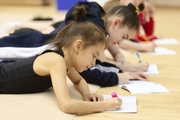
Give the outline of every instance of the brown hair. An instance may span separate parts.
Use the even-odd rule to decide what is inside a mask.
[[[76,6],[73,13],[72,13],[75,20],[68,23],[64,28],[59,31],[54,39],[48,42],[51,44],[57,49],[61,49],[63,47],[69,48],[75,40],[79,39],[83,41],[83,48],[85,48],[89,46],[96,45],[99,43],[104,44],[102,45],[106,44],[106,38],[104,30],[97,26],[93,23],[92,22],[83,20],[86,16],[87,12],[83,5],[79,6]]]
[[[139,20],[138,13],[136,12],[142,11],[144,8],[144,4],[142,3],[137,6],[139,7],[135,7],[132,3],[130,3],[126,6],[127,5],[116,5],[113,3],[117,3],[118,0],[109,0],[109,6],[113,7],[111,6],[114,5],[113,8],[110,9],[107,13],[105,17],[104,16],[105,24],[109,23],[108,22],[108,18],[112,16],[116,16],[124,18],[123,19],[123,20],[121,24],[122,26],[126,26],[130,29],[134,29],[134,30],[138,31],[140,23],[139,24]]]

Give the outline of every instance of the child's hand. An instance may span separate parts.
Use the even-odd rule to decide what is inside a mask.
[[[149,81],[149,79],[147,75],[146,75],[141,72],[133,72],[129,75],[133,76],[133,80],[137,79],[138,80],[145,81]]]
[[[122,73],[118,73],[117,76],[118,74],[119,84],[124,84],[128,83],[130,79],[133,79],[133,75],[132,77],[131,74],[129,72],[126,72]]]
[[[147,75],[145,75],[141,72],[127,72],[123,73],[118,73],[119,83],[117,84],[126,84],[130,81],[128,80],[138,80],[145,81],[149,81],[149,79]]]
[[[146,52],[153,52],[155,50],[156,44],[152,42],[142,42],[140,43],[139,43],[141,47],[139,51]]]
[[[116,97],[114,98],[107,99],[103,101],[104,103],[104,109],[107,110],[115,110],[119,109],[122,104],[122,99]]]
[[[94,102],[99,101],[103,101],[104,99],[102,95],[94,94],[84,94],[83,96],[83,100],[88,101],[93,101]]]
[[[146,62],[143,61],[139,62],[136,66],[136,71],[140,72],[144,72],[148,70],[149,64]]]

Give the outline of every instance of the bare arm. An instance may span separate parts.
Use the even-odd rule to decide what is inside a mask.
[[[86,94],[90,94],[90,91],[88,86],[86,82],[79,74],[79,72],[78,74],[74,68],[70,68],[69,70],[68,68],[68,76],[70,80],[71,80],[75,87],[81,94],[82,95]]]
[[[34,64],[34,69],[37,74],[43,76],[50,74],[53,86],[54,91],[56,96],[59,108],[64,112],[69,113],[84,113],[101,112],[107,110],[114,110],[119,108],[121,104],[121,99],[117,98],[110,99],[103,101],[94,102],[77,100],[70,98],[66,80],[66,70],[67,70],[65,62],[63,58],[55,53],[47,53],[42,55],[37,58]],[[68,75],[71,79],[71,80],[75,85],[76,87],[83,95],[87,93],[90,93],[88,86],[87,88],[87,83],[78,75],[77,77],[75,71],[76,70],[71,69],[69,74]]]
[[[101,101],[103,100],[103,97],[101,95],[93,94],[90,93],[89,87],[87,83],[74,68],[70,68],[69,70],[68,68],[68,76],[70,80],[71,80],[75,87],[81,94],[82,95],[84,100],[91,101],[98,101],[96,100]]]
[[[112,55],[114,59],[114,61],[111,61],[106,59],[106,63],[107,62],[111,63],[115,65],[121,69],[122,68],[121,61],[122,60],[124,60],[124,71],[133,72],[143,72],[147,70],[149,65],[147,64],[149,63],[143,62],[135,64],[133,64],[125,59],[123,55],[120,51],[118,47],[119,46],[112,45],[111,44],[108,48],[109,51]]]
[[[135,80],[145,81],[149,81],[149,79],[147,75],[145,75],[141,72],[125,72],[123,73],[117,73],[117,75],[119,79],[118,85],[119,84],[127,84],[130,80],[134,80],[137,79]]]
[[[113,58],[113,60],[111,59],[107,59],[104,53],[101,53],[99,57],[97,58],[102,62],[107,62],[112,64],[118,67],[122,70],[121,60],[122,61],[123,59],[124,63],[124,68],[123,66],[124,71],[135,71],[136,67],[135,69],[136,66],[132,64],[124,58],[124,56],[120,51],[118,47],[113,45],[112,46],[110,45],[108,49],[111,54]]]
[[[138,51],[147,52],[153,52],[156,46],[153,42],[133,42],[129,40],[124,40],[120,45],[121,48],[125,49]]]

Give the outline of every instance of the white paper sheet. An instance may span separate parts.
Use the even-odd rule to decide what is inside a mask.
[[[154,84],[153,82],[141,81],[129,81],[129,82],[128,84],[118,85],[120,88],[128,90],[131,94],[142,94],[157,93],[165,93],[169,92],[165,87],[159,84]]]
[[[122,105],[118,110],[110,111],[106,111],[109,112],[127,112],[128,114],[128,112],[132,113],[133,112],[137,112],[136,97],[137,96],[119,96],[118,94],[118,97],[122,99]],[[104,99],[112,98],[111,95],[103,95]]]
[[[156,64],[150,64],[148,69],[145,73],[144,71],[144,74],[159,74],[159,71]]]
[[[156,47],[154,51],[155,52],[148,52],[149,54],[158,55],[175,55],[177,53],[175,51],[168,49],[164,47]]]
[[[161,39],[158,39],[153,41],[155,44],[160,45],[174,45],[179,44],[179,40],[178,42],[175,38],[165,38]]]

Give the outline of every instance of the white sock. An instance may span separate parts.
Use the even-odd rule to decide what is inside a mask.
[[[21,23],[20,21],[15,21],[13,22],[8,22],[3,24],[0,28],[0,33],[8,33],[12,30],[17,28],[20,27]]]

